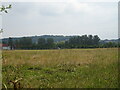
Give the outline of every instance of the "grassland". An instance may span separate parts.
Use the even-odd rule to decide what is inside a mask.
[[[117,88],[118,86],[118,49],[116,48],[109,48],[104,49],[76,49],[46,50],[17,50],[7,51],[3,51],[3,64],[2,68],[3,82],[3,87],[6,86],[10,88],[14,87],[10,81],[18,80],[16,79],[22,78],[20,82],[20,86],[23,88]]]

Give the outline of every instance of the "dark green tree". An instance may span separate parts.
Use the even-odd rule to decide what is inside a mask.
[[[39,38],[38,41],[38,48],[43,49],[45,48],[46,42],[45,38]]]
[[[105,47],[103,48],[108,48],[117,47],[118,45],[118,43],[110,42],[105,43],[103,46]]]
[[[100,40],[101,39],[97,36],[99,35],[95,35],[93,38],[93,41],[94,45],[98,45]]]
[[[53,38],[47,38],[46,43],[46,47],[47,49],[51,49],[54,48],[54,42]]]
[[[29,37],[25,37],[21,38],[19,42],[21,49],[31,49],[32,47],[32,39]]]
[[[92,35],[88,35],[88,45],[93,45],[93,36]]]
[[[9,37],[8,42],[8,46],[9,44],[11,51],[13,48],[13,41],[11,37]]]
[[[19,49],[20,48],[19,45],[19,40],[15,40],[14,45],[15,45],[15,49]]]
[[[58,46],[55,48],[65,48],[65,43],[66,42],[63,41],[59,42],[56,44]]]

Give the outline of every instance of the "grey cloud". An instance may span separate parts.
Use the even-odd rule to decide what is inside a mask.
[[[117,14],[117,3],[87,3],[79,8],[79,3],[77,7],[76,6],[76,2],[74,5],[71,3],[14,3],[12,8],[9,13],[3,16],[3,26],[5,29],[5,31],[3,35],[4,37],[15,36],[33,35],[50,34],[55,34],[72,35],[76,34],[74,35],[80,34],[78,35],[85,34],[96,34],[100,35],[101,38],[117,38]],[[80,3],[81,6],[83,4],[81,3]]]

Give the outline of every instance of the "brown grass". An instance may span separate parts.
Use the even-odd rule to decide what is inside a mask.
[[[77,64],[75,65],[79,64],[81,65],[83,64],[98,63],[105,64],[112,63],[116,61],[118,57],[118,50],[116,49],[111,49],[113,50],[109,49],[71,49],[73,50],[67,49],[68,50],[63,49],[65,50],[19,50],[7,51],[3,51],[3,65],[19,65],[23,64],[38,65],[55,65],[63,63],[64,64]]]

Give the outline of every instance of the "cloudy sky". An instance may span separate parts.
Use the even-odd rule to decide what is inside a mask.
[[[8,11],[10,12],[8,14],[2,13],[2,27],[4,30],[2,38],[3,37],[17,37],[26,36],[45,35],[83,35],[85,34],[90,35],[88,34],[96,35],[100,35],[98,36],[102,39],[113,39],[118,38],[118,3],[116,2],[81,2],[78,0],[69,0],[71,1],[63,2],[65,1],[59,2],[46,2],[23,2],[1,3],[6,5],[11,4],[12,4],[12,9]],[[1,16],[0,18],[1,20]]]

